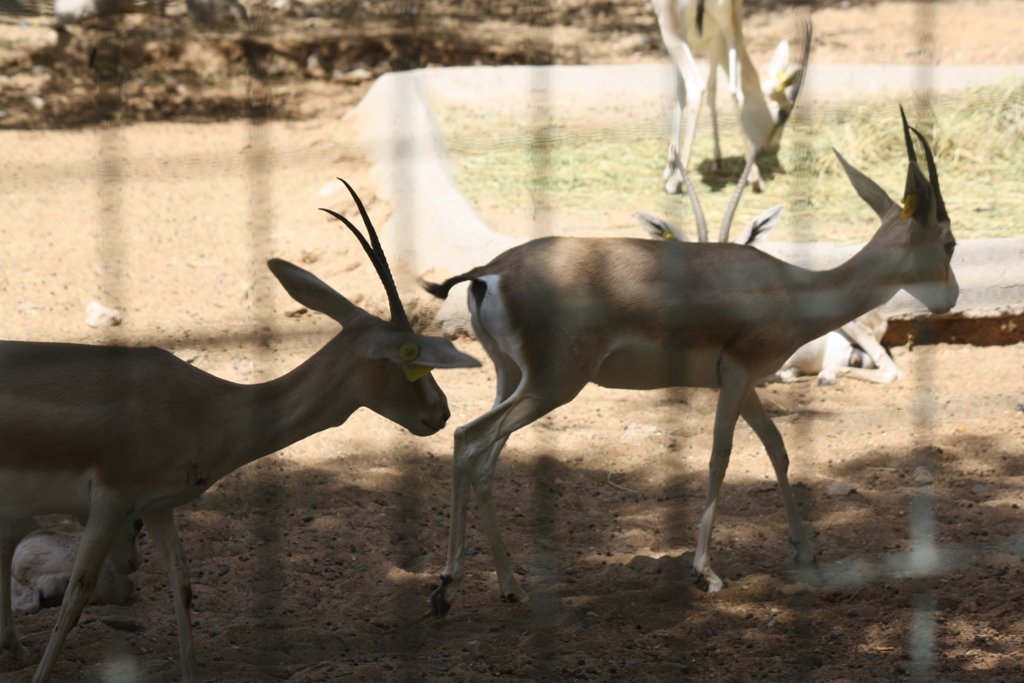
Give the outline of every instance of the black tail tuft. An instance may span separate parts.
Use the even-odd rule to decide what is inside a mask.
[[[442,299],[447,299],[449,292],[454,285],[469,278],[463,276],[458,276],[449,279],[442,283],[431,283],[421,279],[420,284],[427,292],[436,297]]]
[[[442,299],[446,299],[448,295],[450,288],[445,286],[444,284],[432,283],[420,279],[420,284],[427,292],[436,297]]]

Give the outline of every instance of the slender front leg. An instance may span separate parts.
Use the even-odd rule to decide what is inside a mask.
[[[29,651],[17,640],[12,611],[12,559],[18,543],[25,535],[38,526],[30,519],[1,519],[0,524],[0,648],[9,651],[21,663],[29,658]]]
[[[441,575],[441,586],[431,594],[431,614],[436,617],[444,617],[451,607],[464,576],[465,519],[471,482],[470,469],[473,465],[466,447],[466,431],[472,422],[457,429],[455,433],[455,441],[452,464],[452,486],[448,553],[445,567]]]
[[[76,625],[84,607],[92,595],[104,560],[108,552],[114,536],[128,518],[129,506],[95,485],[89,516],[55,627],[31,683],[46,683],[50,678],[58,656],[70,631]]]
[[[717,91],[717,69],[713,68],[709,76],[707,87],[708,104],[710,109],[713,138],[713,147],[712,170],[717,173],[721,170],[721,152],[719,138],[719,130],[717,118],[717,109],[716,105]]]
[[[701,522],[693,565],[697,583],[708,592],[715,592],[722,589],[724,583],[710,567],[709,550],[718,496],[730,458],[736,422],[747,396],[751,391],[752,381],[747,373],[740,367],[723,358],[720,363],[720,390],[715,419],[712,453],[709,468],[709,478],[704,511]]]
[[[143,516],[144,523],[167,568],[173,594],[184,683],[195,683],[200,680],[193,646],[190,611],[192,600],[189,567],[188,561],[174,525],[173,510],[168,509],[149,513]]]
[[[852,368],[846,372],[858,378],[881,383],[887,383],[905,377],[905,373],[898,367],[872,332],[864,327],[857,319],[841,327],[840,331],[869,355],[878,370],[874,372],[861,368],[859,373]]]
[[[789,458],[780,433],[765,411],[756,393],[751,391],[743,407],[742,415],[764,445],[774,469],[782,496],[788,523],[790,539],[795,549],[795,563],[798,568],[809,568],[815,566],[814,553],[806,530],[799,517],[788,479]]]
[[[677,36],[663,32],[663,39],[677,69],[677,101],[674,113],[672,131],[668,153],[668,164],[665,171],[666,182],[665,191],[671,194],[681,193],[683,184],[681,173],[678,166],[687,167],[696,133],[696,127],[700,109],[706,90],[704,81],[699,72],[691,51],[684,41]],[[682,151],[678,156],[678,165],[676,160],[684,103],[686,110],[686,131],[683,140]]]

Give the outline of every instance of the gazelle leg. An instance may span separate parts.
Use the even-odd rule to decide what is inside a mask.
[[[717,116],[717,85],[718,65],[722,63],[725,52],[725,45],[721,34],[717,34],[709,47],[710,57],[710,70],[707,83],[707,95],[711,118],[713,137],[713,147],[712,170],[717,173],[721,171],[721,154]]]
[[[0,648],[9,651],[20,663],[28,659],[30,652],[17,640],[12,611],[12,559],[18,543],[28,532],[37,527],[31,519],[0,519]]]
[[[686,168],[696,133],[696,127],[700,109],[706,88],[689,47],[677,36],[663,34],[663,39],[677,69],[677,101],[673,119],[672,133],[668,153],[668,163],[665,174],[666,179],[665,190],[669,194],[681,193],[683,183],[681,173],[677,166],[676,157],[681,126],[682,110],[685,102],[686,114],[686,131],[683,139],[682,150],[678,157],[678,164]]]
[[[174,599],[175,612],[183,673],[182,679],[184,683],[194,683],[200,679],[193,646],[190,611],[192,599],[188,561],[174,525],[173,510],[167,509],[144,515],[143,521],[167,568]]]
[[[790,539],[795,549],[795,564],[799,567],[809,567],[815,564],[814,553],[806,529],[800,519],[793,497],[788,478],[789,457],[780,433],[765,411],[756,393],[751,391],[743,407],[742,416],[758,436],[765,448],[772,463],[783,499],[789,529]]]
[[[666,166],[663,172],[663,179],[667,181],[678,173],[676,161],[679,156],[679,142],[682,130],[683,103],[686,97],[686,87],[678,68],[675,69],[676,82],[676,98],[672,110],[673,112]],[[665,190],[668,191],[668,185]]]
[[[483,526],[494,562],[502,598],[512,602],[528,602],[529,596],[515,579],[511,563],[503,540],[494,506],[491,485],[497,460],[508,438],[506,438],[498,441],[478,463],[472,474],[472,484]]]
[[[713,68],[709,75],[707,87],[707,95],[711,118],[713,138],[713,144],[712,171],[718,173],[721,169],[721,153],[719,137],[719,130],[717,118],[717,68]]]
[[[71,629],[76,625],[84,607],[92,595],[104,560],[108,552],[114,536],[122,527],[129,514],[129,506],[115,497],[95,486],[89,516],[55,627],[31,683],[44,683],[49,680],[61,649]]]
[[[436,617],[446,614],[454,600],[464,575],[464,552],[467,505],[470,485],[475,488],[484,526],[495,562],[503,597],[517,601],[527,601],[527,595],[515,580],[500,531],[491,496],[490,486],[498,456],[509,435],[571,400],[587,382],[583,381],[563,398],[538,398],[525,393],[525,380],[511,397],[477,419],[457,429],[455,435],[451,521],[447,562],[441,577],[442,585],[431,597],[432,612]]]
[[[723,582],[710,567],[709,549],[718,495],[729,463],[734,435],[735,425],[747,396],[751,392],[752,380],[743,369],[731,363],[728,358],[723,358],[720,364],[720,387],[714,427],[712,452],[709,468],[709,478],[704,511],[701,522],[693,566],[697,582],[709,592],[722,590]]]

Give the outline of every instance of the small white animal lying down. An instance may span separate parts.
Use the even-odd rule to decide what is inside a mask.
[[[762,379],[760,383],[777,382],[792,382],[805,375],[818,375],[818,385],[829,386],[835,384],[837,377],[844,376],[880,383],[888,383],[905,376],[881,343],[888,326],[886,318],[876,309],[835,330],[800,347],[783,365],[778,372]],[[763,240],[781,219],[784,207],[777,205],[758,216],[746,226],[736,243],[751,246]],[[652,239],[688,241],[680,228],[659,217],[637,211],[634,215]]]
[[[809,342],[798,349],[784,364],[778,372],[763,379],[762,382],[792,382],[802,375],[817,375],[819,385],[833,385],[841,375],[879,383],[888,383],[905,376],[880,342],[887,328],[887,319],[875,309],[837,330]]]
[[[61,604],[69,581],[84,529],[77,523],[66,523],[50,527],[36,529],[24,537],[18,544],[13,554],[11,587],[13,612],[32,613],[44,607],[53,607]],[[142,520],[137,520],[114,539],[110,553],[104,561],[90,604],[126,605],[134,591],[134,582],[131,576],[139,566],[140,556],[137,542]]]

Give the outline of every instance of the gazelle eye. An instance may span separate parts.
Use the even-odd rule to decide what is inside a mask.
[[[952,258],[953,256],[956,244],[955,242],[950,242],[946,244],[944,248],[946,253],[949,258]]]

